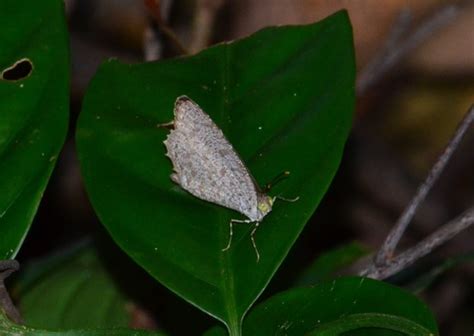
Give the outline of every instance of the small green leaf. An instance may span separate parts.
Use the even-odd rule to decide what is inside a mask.
[[[165,334],[154,332],[138,330],[122,329],[102,329],[68,330],[53,331],[49,330],[37,329],[14,324],[0,312],[0,335],[5,336],[166,336]]]
[[[403,335],[438,335],[435,319],[427,307],[415,296],[401,289],[385,283],[365,278],[349,277],[321,283],[313,287],[293,289],[274,296],[253,309],[244,322],[243,335],[293,335],[298,336],[307,334],[318,335],[318,330],[323,335],[339,335],[343,332],[351,331],[350,335]]]
[[[324,253],[317,258],[303,273],[296,281],[296,286],[313,285],[322,281],[331,279],[335,274],[339,270],[350,265],[357,260],[369,253],[368,249],[362,245],[356,242],[352,242]]]
[[[68,120],[69,72],[69,48],[62,0],[37,1],[29,0],[1,0],[0,6],[0,172],[0,259],[14,258],[19,249],[32,221],[66,135]]]
[[[127,308],[127,302],[126,298],[116,285],[114,280],[99,259],[96,250],[89,246],[78,246],[78,248],[63,254],[61,258],[56,255],[26,266],[22,271],[16,293],[20,300],[19,308],[27,326],[57,330],[95,328],[106,328],[129,327],[131,318]]]
[[[271,28],[265,29],[245,39],[212,47],[194,56],[144,64],[128,65],[112,60],[102,65],[87,91],[78,125],[77,142],[84,180],[93,205],[102,221],[118,244],[137,262],[158,280],[183,298],[226,324],[232,335],[239,335],[243,316],[267,285],[324,195],[337,169],[351,124],[354,101],[354,76],[355,72],[351,26],[346,12],[341,12],[313,25]],[[156,125],[172,120],[174,102],[179,95],[187,95],[201,106],[224,132],[261,186],[280,172],[290,171],[291,175],[272,190],[270,194],[301,198],[296,203],[278,201],[257,231],[256,240],[261,256],[258,264],[250,240],[251,225],[236,225],[232,248],[227,252],[222,251],[228,240],[230,218],[241,218],[240,214],[193,197],[171,181],[172,166],[165,154],[164,140],[168,131]]]
[[[466,263],[474,263],[474,252],[461,255],[452,257],[438,262],[430,267],[423,266],[411,268],[405,272],[400,274],[396,278],[397,283],[413,292],[417,293],[421,292],[430,286],[440,277],[445,273],[453,268]]]

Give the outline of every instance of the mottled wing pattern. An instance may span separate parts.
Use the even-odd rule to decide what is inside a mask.
[[[257,194],[256,187],[248,171],[235,151],[222,132],[202,109],[189,98],[182,96],[177,99],[174,111],[175,115],[174,126],[164,143],[168,151],[167,155],[172,161],[174,168],[173,180],[181,185],[186,190],[197,197],[238,211],[252,220],[256,219],[258,215],[257,206]]]

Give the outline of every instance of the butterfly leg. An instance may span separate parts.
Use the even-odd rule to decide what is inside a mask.
[[[231,221],[229,223],[229,238],[227,246],[223,249],[222,250],[222,251],[226,251],[230,248],[233,235],[233,221],[235,220],[231,219]]]
[[[288,202],[295,202],[299,200],[299,196],[295,197],[296,198],[291,198],[291,199],[280,196],[276,196],[275,199],[277,199]]]
[[[227,246],[221,251],[226,251],[230,248],[232,240],[233,234],[233,223],[249,223],[252,221],[248,220],[243,220],[231,219],[229,223],[229,240]]]
[[[255,238],[255,233],[260,223],[261,222],[257,222],[259,221],[255,222],[255,226],[251,233],[251,238],[252,244],[254,248],[256,255],[256,261],[258,264],[260,257],[260,255],[256,245]]]

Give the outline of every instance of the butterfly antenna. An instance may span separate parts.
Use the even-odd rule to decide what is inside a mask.
[[[281,181],[286,178],[290,175],[290,172],[288,171],[284,171],[276,176],[268,183],[264,186],[263,191],[265,193],[266,193],[275,185]]]

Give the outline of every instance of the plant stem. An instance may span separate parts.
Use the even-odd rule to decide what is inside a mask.
[[[228,328],[229,334],[229,336],[240,336],[242,335],[242,331],[241,324],[239,321],[230,321]]]

